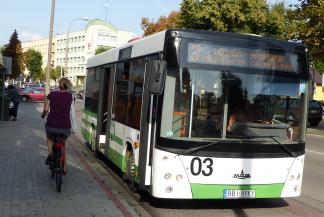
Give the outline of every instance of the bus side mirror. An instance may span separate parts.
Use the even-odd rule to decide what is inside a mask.
[[[160,95],[162,92],[164,86],[166,73],[166,61],[162,60],[152,60],[148,62],[147,69],[146,74],[147,72],[148,80],[148,92],[155,95]]]

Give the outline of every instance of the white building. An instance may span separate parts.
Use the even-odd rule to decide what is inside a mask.
[[[47,39],[41,39],[39,40],[38,40],[22,43],[22,48],[24,53],[25,52],[29,49],[33,49],[40,52],[42,56],[43,66],[44,69],[47,65],[48,55],[48,46],[49,40]],[[53,38],[52,43],[52,51],[54,51],[55,45],[56,43],[55,38]],[[52,52],[52,58],[51,60],[53,66],[54,64],[54,59],[53,59],[55,52]],[[25,72],[28,74],[28,71]]]
[[[90,20],[87,24],[84,30],[69,33],[67,63],[66,72],[62,72],[63,75],[71,80],[74,85],[83,85],[86,74],[86,63],[88,58],[94,55],[97,48],[102,46],[107,47],[117,47],[123,45],[136,36],[133,32],[121,31],[111,24],[101,20]],[[53,38],[53,45],[52,49],[53,53],[52,58],[52,65],[55,67],[59,66],[65,68],[65,61],[67,41],[67,33],[63,34],[60,34]],[[47,54],[48,38],[31,42],[21,43],[25,53],[29,47],[41,52],[43,56],[44,66],[45,68],[47,64]]]

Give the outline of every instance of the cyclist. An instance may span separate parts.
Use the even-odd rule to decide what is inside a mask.
[[[61,78],[59,81],[59,91],[53,91],[48,94],[46,102],[44,104],[43,112],[41,116],[43,119],[49,111],[45,127],[46,134],[47,140],[48,152],[48,156],[46,160],[46,164],[49,165],[52,161],[52,153],[53,145],[54,141],[51,135],[54,134],[61,134],[65,137],[64,143],[69,136],[71,132],[70,110],[73,96],[71,92],[69,91],[72,87],[72,83],[66,78]],[[64,147],[65,158],[64,167],[64,175],[66,174],[67,164],[67,156],[65,146]]]

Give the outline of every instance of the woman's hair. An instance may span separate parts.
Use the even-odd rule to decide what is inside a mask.
[[[65,78],[61,78],[59,81],[59,86],[60,90],[67,90],[72,88],[72,84],[69,79]]]

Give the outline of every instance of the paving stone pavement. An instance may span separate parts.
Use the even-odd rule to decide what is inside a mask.
[[[106,194],[89,172],[84,167],[77,156],[76,151],[68,146],[68,174],[63,177],[62,193],[56,193],[55,181],[51,179],[49,171],[45,164],[45,160],[47,155],[47,148],[45,144],[45,136],[44,125],[45,121],[40,118],[42,108],[42,104],[36,103],[21,103],[19,108],[18,121],[0,122],[0,217],[32,217],[36,216],[43,217],[99,217],[103,216],[108,217],[113,217],[126,216],[119,207],[117,207],[115,201]],[[122,207],[132,216],[136,216],[136,213],[128,207]]]

